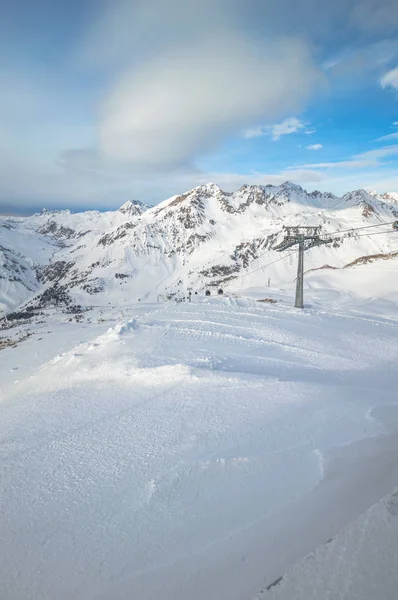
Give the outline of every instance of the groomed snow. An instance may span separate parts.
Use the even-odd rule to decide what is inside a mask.
[[[315,307],[301,312],[282,305],[270,305],[243,298],[196,299],[192,304],[138,304],[130,307],[122,321],[109,327],[105,323],[73,325],[50,320],[36,328],[29,339],[0,353],[2,369],[7,376],[0,406],[0,488],[2,508],[0,535],[3,542],[0,578],[4,600],[103,600],[148,599],[177,600],[249,600],[319,545],[324,543],[395,487],[398,480],[397,442],[398,320],[364,312],[342,314]]]

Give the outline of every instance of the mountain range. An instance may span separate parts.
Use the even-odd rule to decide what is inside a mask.
[[[22,306],[30,308],[55,304],[86,305],[117,304],[122,296],[125,301],[156,300],[160,297],[179,298],[191,293],[221,288],[233,291],[254,286],[277,287],[294,280],[296,272],[296,257],[290,253],[280,254],[275,249],[284,237],[283,227],[289,225],[321,226],[321,235],[332,235],[329,242],[306,252],[306,270],[340,269],[352,264],[358,266],[369,257],[393,257],[398,245],[391,223],[398,218],[398,193],[380,194],[358,189],[339,198],[331,193],[307,192],[298,185],[288,182],[278,186],[245,185],[233,193],[224,192],[216,184],[207,184],[168,199],[151,208],[137,201],[128,201],[116,211],[103,212],[95,211],[73,213],[68,210],[50,211],[43,209],[40,213],[26,217],[0,216],[0,312],[9,313]]]

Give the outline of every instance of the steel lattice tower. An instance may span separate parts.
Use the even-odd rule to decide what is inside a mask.
[[[303,288],[304,278],[304,252],[313,247],[333,241],[330,239],[322,239],[320,236],[321,227],[297,226],[284,226],[285,234],[285,239],[274,249],[280,252],[285,250],[298,244],[299,255],[298,253],[298,266],[296,284],[296,290],[295,307],[300,309],[304,308],[304,292]]]

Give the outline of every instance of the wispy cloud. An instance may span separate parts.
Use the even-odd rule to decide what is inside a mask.
[[[300,106],[319,79],[305,45],[294,40],[273,44],[262,52],[253,48],[250,42],[235,35],[218,35],[213,38],[209,37],[185,50],[184,54],[174,53],[159,57],[146,67],[145,72],[130,71],[123,75],[109,94],[102,108],[102,118],[100,124],[100,150],[107,159],[143,165],[175,165],[189,162],[198,154],[213,150],[225,137],[239,126],[259,118],[270,120],[279,114]],[[303,127],[297,119],[290,119],[272,128],[273,140]]]
[[[269,134],[270,128],[259,126],[258,127],[250,128],[245,130],[243,134],[245,138],[252,138],[264,136]]]
[[[246,137],[268,136],[276,142],[295,134],[304,147],[316,138],[302,138],[314,134],[316,130],[293,115],[301,115],[312,98],[321,104],[323,95],[314,93],[325,85],[332,91],[337,78],[323,68],[326,58],[337,51],[350,62],[341,66],[347,81],[356,71],[364,71],[362,60],[350,60],[349,53],[367,47],[365,63],[372,62],[371,78],[387,88],[396,89],[397,42],[394,27],[398,27],[398,0],[336,0],[319,10],[319,1],[235,0],[101,0],[90,2],[68,2],[62,11],[47,11],[41,2],[28,14],[17,9],[20,2],[8,3],[0,43],[11,65],[12,47],[15,52],[9,75],[0,75],[0,198],[26,202],[35,200],[103,206],[106,198],[117,203],[129,194],[157,200],[202,181],[225,177],[210,165],[207,173],[199,173],[194,164],[226,143],[224,170],[234,170],[228,154],[228,140],[246,129]],[[288,169],[291,158],[280,142],[271,167],[256,175],[225,175],[232,180],[268,182],[295,177],[302,182],[326,179],[321,167]],[[380,158],[364,154],[324,167],[337,178],[339,164],[354,179],[356,166],[360,177],[365,176],[363,165],[387,164],[388,155]],[[246,154],[247,163],[258,164],[257,157]],[[321,131],[326,148],[327,127]],[[340,117],[339,102],[336,106],[336,124]],[[82,32],[82,39],[77,40],[77,31]],[[339,31],[338,44],[333,32]],[[322,106],[317,114],[322,118]]]
[[[296,117],[293,117],[286,119],[279,124],[275,124],[272,128],[272,138],[274,141],[279,140],[281,136],[288,135],[295,133],[305,128],[304,124]]]
[[[161,176],[153,177],[142,171],[138,171],[132,176],[129,169],[107,170],[101,165],[96,165],[94,158],[88,155],[79,156],[80,152],[76,151],[62,156],[62,161],[50,170],[41,168],[41,164],[35,164],[16,159],[5,161],[4,156],[0,153],[0,180],[4,183],[0,193],[0,209],[9,204],[9,190],[12,189],[14,197],[23,199],[24,206],[36,211],[44,206],[48,208],[60,207],[75,209],[82,208],[82,201],[86,207],[105,208],[117,207],[130,198],[145,199],[151,203],[161,201],[168,197],[185,191],[199,185],[213,181],[229,192],[235,190],[244,184],[280,184],[287,180],[303,184],[311,183],[316,184],[324,179],[324,174],[316,170],[298,168],[267,172],[235,173],[237,172],[203,171],[196,169],[166,170]],[[67,168],[62,168],[63,162],[68,163]]]
[[[319,143],[315,144],[313,144],[306,146],[306,149],[316,151],[321,150],[323,147],[323,145]]]
[[[268,126],[259,126],[245,130],[244,133],[244,137],[249,138],[264,136],[271,136],[273,141],[279,140],[282,136],[289,135],[294,133],[301,132],[305,129],[305,125],[296,117],[290,117],[278,123]],[[307,130],[303,133],[310,134],[316,130]]]
[[[374,150],[361,153],[353,156],[349,159],[344,161],[327,162],[319,163],[313,163],[301,165],[301,168],[306,169],[334,169],[338,168],[349,169],[360,169],[379,166],[385,158],[398,155],[398,145],[393,145],[391,146],[387,146]]]
[[[382,78],[380,80],[380,84],[382,88],[391,87],[396,90],[398,90],[398,67],[391,70],[384,74]]]
[[[377,139],[376,141],[380,142],[381,141],[385,141],[394,140],[398,139],[398,132],[394,132],[394,133],[383,136]]]

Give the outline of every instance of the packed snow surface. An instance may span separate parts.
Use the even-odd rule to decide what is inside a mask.
[[[253,292],[252,299],[195,297],[192,303],[146,304],[142,302],[112,313],[113,322],[65,323],[54,317],[31,326],[31,336],[17,346],[1,350],[0,471],[2,559],[0,563],[1,598],[5,600],[126,600],[250,600],[311,551],[327,541],[397,486],[398,371],[398,322],[394,300],[352,305],[341,313],[318,300],[316,285],[311,308],[300,312],[281,303],[270,305]]]

